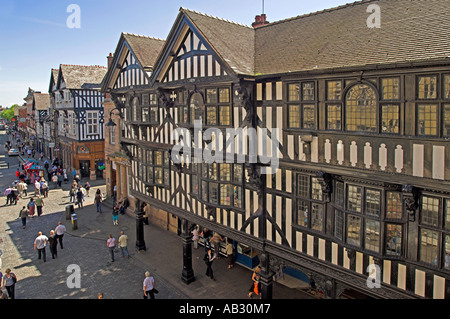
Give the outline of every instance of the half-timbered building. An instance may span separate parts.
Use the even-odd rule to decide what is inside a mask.
[[[182,8],[152,67],[146,70],[147,82],[130,86],[142,76],[129,71],[120,45],[115,53],[115,63],[109,70],[102,90],[110,93],[123,118],[121,143],[130,160],[129,195],[133,198],[137,217],[143,202],[177,217],[183,242],[183,282],[195,280],[191,265],[190,225],[199,224],[235,241],[238,261],[249,268],[261,264],[263,297],[271,298],[274,275],[280,268],[297,276],[322,291],[326,298],[338,298],[353,291],[377,298],[448,298],[450,294],[450,50],[448,20],[450,5],[448,1],[379,1],[360,2],[272,23],[262,20],[250,27]]]
[[[55,147],[57,157],[62,160],[64,168],[77,171],[80,176],[92,179],[103,178],[104,154],[104,118],[103,105],[104,95],[100,90],[101,83],[108,68],[97,66],[88,66],[61,64],[58,71],[58,76],[49,91],[53,95],[55,115],[54,119],[58,135]],[[52,75],[51,81],[55,80]]]

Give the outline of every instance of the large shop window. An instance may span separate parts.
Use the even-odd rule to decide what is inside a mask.
[[[433,265],[438,268],[442,268],[445,270],[450,270],[450,198],[437,197],[432,195],[424,194],[421,199],[421,207],[419,241],[419,260],[424,263]]]
[[[230,207],[239,209],[243,209],[243,167],[241,164],[215,163],[209,164],[204,163],[200,164],[191,164],[191,193],[198,196],[203,202],[218,206]]]

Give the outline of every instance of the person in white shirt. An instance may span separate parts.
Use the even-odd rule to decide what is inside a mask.
[[[155,289],[155,282],[153,277],[149,275],[151,274],[148,271],[144,273],[146,278],[145,278],[143,283],[144,299],[148,299],[148,295],[150,295],[150,299],[155,299],[154,293],[156,292]]]
[[[61,249],[63,249],[63,238],[64,234],[66,231],[66,227],[60,222],[58,222],[58,226],[55,229],[56,239],[59,241]]]
[[[34,242],[34,250],[37,250],[38,252],[38,259],[41,259],[41,255],[43,257],[43,261],[46,262],[46,253],[45,248],[48,241],[48,237],[42,234],[42,232],[39,232],[37,237]]]

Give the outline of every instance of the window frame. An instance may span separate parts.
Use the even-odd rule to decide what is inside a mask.
[[[292,130],[313,131],[318,130],[318,80],[301,80],[303,81],[291,82],[286,83],[286,87],[287,95],[286,93],[287,113],[287,128]],[[312,90],[315,91],[311,94],[313,99],[305,99],[305,85],[309,84],[313,84]],[[313,119],[308,121],[307,112],[309,108],[313,108]],[[298,108],[293,115],[292,107],[296,107]],[[292,94],[294,86],[296,93]]]

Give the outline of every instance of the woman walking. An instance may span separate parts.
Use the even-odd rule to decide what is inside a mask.
[[[36,207],[33,197],[31,197],[29,202],[28,203],[29,215],[32,217],[34,217],[35,211],[35,205]]]
[[[212,254],[212,250],[210,249],[207,250],[209,251],[205,254],[204,259],[205,262],[207,266],[206,275],[208,277],[215,281],[214,274],[213,276],[212,264],[213,260],[217,257],[216,256]]]
[[[251,298],[254,292],[257,295],[259,295],[261,299],[261,292],[260,275],[261,267],[259,266],[257,266],[252,275],[252,284],[250,288],[249,287],[249,292],[248,297]]]
[[[118,220],[119,208],[117,205],[113,207],[112,215],[113,221],[113,225],[118,225]]]
[[[114,256],[114,250],[116,246],[116,241],[114,237],[110,234],[109,233],[109,237],[107,241],[107,246],[109,250],[111,257],[111,261],[113,262],[115,261]]]
[[[7,291],[10,298],[11,299],[15,299],[15,285],[17,281],[17,278],[15,274],[11,272],[11,270],[9,267],[7,270],[6,268],[5,274],[3,277],[3,279],[2,288],[6,288]]]

